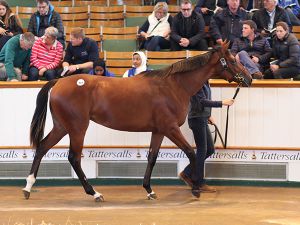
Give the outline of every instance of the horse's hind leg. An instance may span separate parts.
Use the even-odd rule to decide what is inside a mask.
[[[70,134],[70,147],[68,159],[73,168],[77,175],[86,193],[87,194],[92,195],[97,202],[102,201],[104,201],[104,198],[102,194],[95,191],[91,185],[89,183],[81,167],[81,156],[85,132],[84,133],[80,132],[82,133]]]
[[[191,178],[193,182],[192,193],[195,197],[199,198],[200,197],[200,193],[199,186],[197,183],[196,172],[196,157],[195,153],[193,149],[190,145],[186,140],[182,134],[179,127],[178,126],[174,126],[169,129],[170,130],[166,136],[173,142],[181,149],[182,149],[189,159],[192,171],[192,173]]]
[[[36,151],[32,165],[29,175],[26,179],[27,183],[25,188],[23,188],[23,192],[25,199],[29,199],[31,189],[36,180],[37,175],[40,164],[41,161],[44,155],[56,144],[66,135],[66,131],[62,128],[58,126],[54,125],[54,126],[50,133],[42,140],[40,145],[36,150]]]
[[[148,194],[148,196],[147,194],[148,199],[156,199],[157,197],[155,193],[152,189],[150,185],[150,180],[153,168],[156,162],[156,161],[161,144],[164,137],[164,135],[156,133],[152,133],[151,140],[148,157],[148,162],[144,178],[143,182],[143,186],[146,190]]]

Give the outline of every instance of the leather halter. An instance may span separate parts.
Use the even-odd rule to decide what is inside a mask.
[[[227,71],[233,75],[233,80],[237,82],[240,86],[243,83],[245,83],[245,78],[243,77],[241,72],[237,73],[234,73],[230,68],[227,63],[225,58],[223,57],[221,57],[220,60],[219,60],[223,68],[223,69]],[[235,62],[231,64],[235,65],[234,66],[238,64]]]

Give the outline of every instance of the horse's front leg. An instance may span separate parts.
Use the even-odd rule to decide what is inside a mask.
[[[189,159],[191,167],[192,172],[191,177],[193,184],[192,189],[192,193],[195,197],[199,198],[200,196],[199,184],[197,183],[196,166],[196,155],[193,149],[190,145],[186,140],[183,135],[179,127],[175,125],[171,127],[170,128],[168,133],[166,136],[173,142],[181,149],[182,149]]]
[[[102,194],[95,191],[91,185],[89,183],[81,167],[81,156],[83,145],[83,141],[84,135],[80,134],[76,134],[78,135],[70,135],[70,147],[68,159],[73,168],[77,175],[86,193],[93,196],[96,202],[104,201],[104,198]]]
[[[148,162],[143,182],[143,186],[146,190],[148,194],[147,197],[150,200],[156,199],[157,197],[155,193],[152,189],[150,185],[150,181],[153,168],[156,162],[156,161],[161,144],[164,137],[164,135],[156,133],[152,133],[151,140],[148,157]]]

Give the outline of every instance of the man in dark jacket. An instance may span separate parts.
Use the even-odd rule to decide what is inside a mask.
[[[249,20],[251,18],[250,17],[246,11],[239,6],[241,1],[237,0],[227,0],[227,2],[228,6],[222,10],[217,12],[211,19],[210,24],[210,33],[213,39],[219,44],[226,40],[229,40],[232,44],[235,38],[239,38],[241,36],[242,32],[242,25],[240,22],[245,20]]]
[[[46,28],[52,26],[58,29],[59,34],[57,40],[65,47],[64,27],[60,16],[55,10],[54,12],[54,7],[50,4],[49,0],[37,0],[37,5],[38,11],[33,14],[30,19],[28,26],[28,32],[32,32],[35,36],[40,37],[44,35]]]
[[[204,174],[205,160],[215,152],[214,144],[211,133],[207,123],[214,124],[216,123],[211,115],[212,108],[215,107],[221,108],[223,106],[230,106],[234,103],[234,99],[227,99],[220,101],[216,101],[212,100],[211,90],[208,80],[199,91],[195,95],[191,97],[189,110],[188,117],[188,124],[193,133],[196,146],[197,149],[196,154],[196,167],[197,183],[200,187],[200,191],[209,193],[216,192],[215,188],[207,185],[204,178]],[[179,175],[179,178],[185,182],[188,186],[192,187],[191,174],[191,167],[189,163]]]
[[[79,27],[72,29],[70,35],[70,42],[67,47],[65,56],[62,65],[64,69],[61,76],[67,75],[78,74],[88,74],[93,69],[93,65],[95,61],[96,62],[99,57],[98,47],[96,42],[92,39],[86,37],[83,29]]]
[[[235,39],[231,49],[231,53],[236,56],[237,61],[239,61],[247,69],[254,79],[260,79],[263,77],[262,72],[265,66],[269,64],[269,60],[272,54],[272,50],[267,39],[263,37],[258,33],[255,32],[257,28],[255,23],[251,20],[247,20],[243,22],[242,37]]]
[[[278,1],[276,0],[264,0],[264,8],[261,9],[255,12],[252,18],[252,20],[256,23],[258,31],[259,32],[264,36],[267,37],[272,37],[272,32],[276,30],[275,29],[276,23],[282,21],[282,22],[286,22],[290,28],[290,32],[292,30],[292,26],[289,18],[285,10],[277,5]]]
[[[205,24],[202,15],[197,13],[192,10],[192,4],[190,0],[182,0],[180,7],[180,11],[173,19],[171,30],[171,36],[170,40],[171,44],[171,50],[176,51],[184,49],[207,50],[208,47],[205,38],[205,34],[204,30],[205,28]]]

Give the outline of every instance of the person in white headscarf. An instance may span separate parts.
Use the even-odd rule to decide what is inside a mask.
[[[128,70],[124,73],[123,77],[131,77],[136,75],[147,70],[147,58],[143,51],[137,51],[133,53],[132,57],[132,61],[133,63],[132,68]]]

